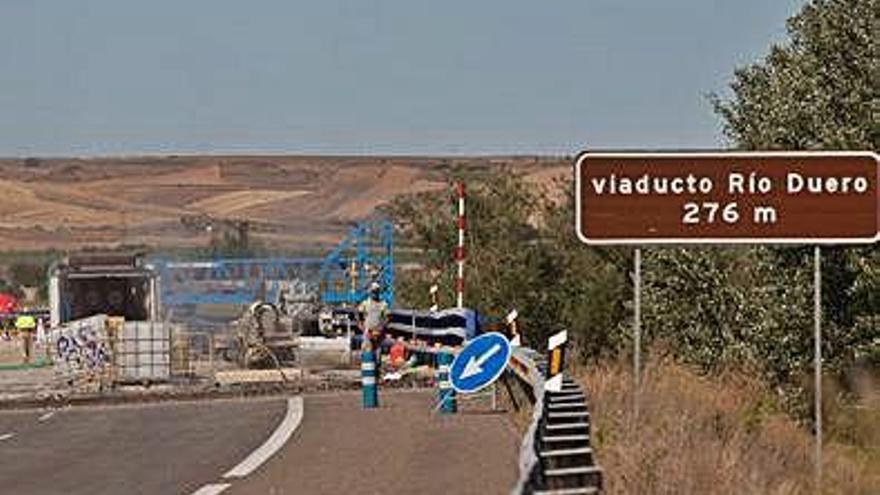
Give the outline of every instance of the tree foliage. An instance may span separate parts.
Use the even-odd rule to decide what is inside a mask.
[[[681,359],[711,371],[730,366],[745,367],[761,372],[775,385],[794,384],[800,372],[810,362],[812,345],[811,279],[808,270],[781,268],[774,260],[770,250],[763,248],[705,248],[656,248],[647,250],[644,261],[644,302],[646,341],[662,340],[667,350]]]
[[[513,308],[518,310],[526,341],[538,346],[549,333],[561,328],[568,329],[581,344],[580,348],[589,356],[615,352],[620,341],[618,321],[624,313],[625,276],[610,259],[594,252],[588,252],[571,236],[573,212],[571,198],[566,198],[561,203],[545,189],[526,182],[521,174],[509,169],[501,169],[489,175],[467,177],[466,305],[480,311],[485,320],[498,320]],[[452,306],[454,301],[454,269],[453,250],[457,242],[454,203],[451,193],[454,181],[462,178],[461,172],[450,175],[448,191],[417,194],[397,199],[387,210],[395,219],[407,247],[421,253],[423,267],[402,277],[398,292],[402,304],[420,307],[430,306],[428,288],[433,284],[440,286],[441,306]]]
[[[713,96],[715,109],[723,121],[725,133],[737,147],[744,149],[777,149],[876,150],[880,147],[878,63],[877,43],[880,30],[880,2],[876,0],[813,0],[787,22],[788,42],[772,46],[765,60],[736,69],[731,85],[732,95],[727,99]],[[842,367],[860,354],[876,354],[880,334],[875,323],[880,315],[880,301],[877,290],[880,286],[880,250],[875,245],[861,248],[830,247],[822,249],[823,304],[826,351],[832,366]],[[769,251],[770,259],[783,277],[809,269],[811,250],[803,248],[774,248]],[[811,288],[809,281],[799,284],[787,284],[780,289],[794,299],[804,299]]]
[[[738,68],[731,84],[732,98],[713,97],[716,111],[723,119],[725,133],[736,146],[745,149],[773,149],[790,150],[813,149],[877,149],[880,142],[878,87],[878,57],[877,48],[880,11],[878,0],[813,0],[787,22],[789,42],[772,46],[764,61]]]

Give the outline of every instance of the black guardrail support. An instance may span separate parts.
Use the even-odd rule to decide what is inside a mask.
[[[520,348],[513,354],[511,366],[513,373],[533,394],[534,398],[532,422],[523,441],[520,456],[520,479],[513,491],[513,495],[556,495],[601,494],[603,490],[603,470],[597,464],[591,444],[591,423],[588,399],[582,387],[564,373],[564,349],[558,337],[549,345],[549,363],[542,362],[539,354],[527,348]],[[545,386],[547,377],[555,382],[549,387]]]

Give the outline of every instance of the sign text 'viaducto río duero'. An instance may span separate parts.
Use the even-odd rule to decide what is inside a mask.
[[[579,238],[589,244],[755,243],[787,243],[820,244],[868,243],[878,241],[878,154],[868,152],[643,153],[622,153],[584,152],[578,156],[575,167],[576,195],[576,227]]]

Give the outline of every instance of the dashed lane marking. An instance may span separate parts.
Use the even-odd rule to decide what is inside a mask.
[[[38,417],[38,422],[43,422],[51,418],[55,413],[55,411],[50,411]]]
[[[10,439],[13,437],[14,437],[14,433],[8,433],[0,435],[0,441],[2,441]]]
[[[217,483],[215,484],[210,484],[202,486],[200,489],[193,493],[193,495],[215,495],[219,494],[225,490],[231,485],[228,483]]]

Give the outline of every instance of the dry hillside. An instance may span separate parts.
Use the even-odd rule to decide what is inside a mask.
[[[578,371],[591,399],[593,446],[606,475],[606,491],[609,495],[638,493],[664,495],[743,494],[793,495],[819,492],[814,487],[814,441],[806,427],[799,426],[781,411],[778,401],[755,375],[732,371],[712,376],[704,376],[680,364],[653,359],[648,363],[640,388],[640,414],[633,414],[633,382],[630,362],[608,363]],[[827,394],[825,418],[827,425],[823,459],[824,480],[821,494],[864,495],[880,493],[880,453],[877,449],[875,428],[878,411],[876,405],[866,401],[856,409],[856,415],[833,410],[835,394]],[[843,421],[850,422],[863,438],[863,447],[835,441],[834,428]]]
[[[87,246],[110,247],[124,243],[165,247],[204,246],[211,240],[204,226],[206,218],[214,222],[247,220],[251,222],[253,235],[267,245],[292,248],[326,245],[339,239],[350,223],[368,217],[376,207],[401,194],[442,188],[444,173],[454,165],[479,170],[507,165],[524,171],[539,183],[570,172],[568,160],[530,157],[434,158],[417,157],[207,156],[171,156],[80,159],[0,159],[0,250],[66,249]]]

